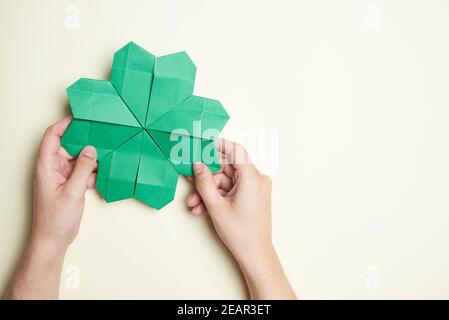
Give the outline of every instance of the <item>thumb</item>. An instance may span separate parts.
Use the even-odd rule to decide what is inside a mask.
[[[71,175],[65,185],[65,188],[69,193],[77,195],[83,195],[87,189],[89,177],[96,167],[96,163],[97,153],[95,148],[91,146],[86,146],[80,153],[76,161],[75,166]]]
[[[205,165],[201,163],[195,163],[192,168],[194,173],[194,180],[195,186],[203,201],[209,213],[212,211],[216,211],[216,208],[223,205],[225,200],[219,193],[215,181],[211,172],[209,168]]]

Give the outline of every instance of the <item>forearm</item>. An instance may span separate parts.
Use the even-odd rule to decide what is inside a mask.
[[[66,248],[57,248],[52,244],[46,243],[42,240],[32,239],[28,245],[20,262],[15,274],[5,295],[5,299],[16,299],[20,300],[31,299],[58,299],[60,279]]]
[[[240,266],[245,277],[248,287],[251,299],[261,300],[280,299],[297,299],[297,298],[286,276],[279,259],[273,246],[269,245],[262,248],[256,248],[238,260]]]

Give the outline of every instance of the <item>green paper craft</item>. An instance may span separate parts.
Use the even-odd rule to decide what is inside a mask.
[[[81,78],[68,88],[67,92],[73,116],[72,121],[62,138],[62,146],[74,157],[87,145],[92,145],[97,149],[98,157],[97,189],[107,202],[116,201],[134,197],[153,208],[160,209],[173,200],[179,175],[192,175],[192,164],[198,161],[205,162],[214,173],[220,169],[220,161],[215,146],[214,140],[230,118],[219,101],[192,95],[196,71],[196,67],[185,51],[157,58],[147,51],[131,41],[115,53],[112,68],[110,81]]]

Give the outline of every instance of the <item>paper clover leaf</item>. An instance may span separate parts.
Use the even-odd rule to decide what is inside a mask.
[[[81,78],[68,88],[67,92],[73,116],[73,120],[62,138],[62,144],[71,156],[77,156],[83,147],[91,145],[97,149],[98,157],[97,189],[107,202],[115,201],[134,197],[158,210],[173,200],[179,175],[192,175],[191,167],[194,162],[201,161],[207,164],[214,173],[220,168],[220,163],[215,147],[214,140],[229,118],[220,101],[192,95],[196,68],[186,52],[182,52],[166,55],[158,58],[131,41],[115,53],[111,73],[110,81]]]

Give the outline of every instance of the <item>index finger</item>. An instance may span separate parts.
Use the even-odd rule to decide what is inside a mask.
[[[47,128],[41,143],[40,152],[40,156],[44,157],[56,154],[61,146],[60,142],[61,138],[71,121],[72,117],[70,116],[57,122],[51,126]]]
[[[235,142],[223,139],[217,139],[216,142],[217,150],[224,155],[225,164],[229,164],[233,166],[237,170],[241,170],[254,172],[258,172],[256,168],[252,162],[247,152],[243,146]]]

